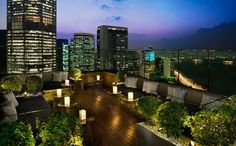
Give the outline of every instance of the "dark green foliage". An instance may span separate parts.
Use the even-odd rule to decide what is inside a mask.
[[[158,108],[161,103],[161,101],[154,97],[150,96],[142,96],[141,98],[140,96],[139,103],[139,109],[146,118],[150,118],[155,121],[156,118],[153,118],[153,117],[156,113]]]
[[[3,146],[34,146],[35,144],[35,140],[33,136],[33,133],[31,129],[30,125],[25,125],[24,123],[20,122],[13,122],[15,123],[7,124],[1,124],[0,127],[0,145]]]
[[[30,92],[36,92],[36,93],[40,91],[43,87],[43,82],[41,78],[37,76],[31,76],[27,77],[26,83],[27,91]]]
[[[77,145],[79,146],[82,145],[81,130],[81,125],[79,121],[76,117],[66,113],[62,112],[58,113],[56,113],[52,115],[48,118],[46,122],[42,122],[41,124],[38,120],[36,123],[37,128],[39,132],[38,137],[38,138],[42,143],[39,145],[44,146],[52,146],[50,145],[57,146]]]
[[[162,128],[166,131],[167,135],[176,137],[180,136],[183,132],[184,128],[184,124],[185,120],[186,119],[188,115],[186,107],[181,103],[173,102],[167,102],[160,105],[157,111],[157,117],[156,115],[157,120],[160,124]]]
[[[119,82],[124,82],[125,80],[125,73],[122,71],[118,71],[116,75],[116,81]]]
[[[16,93],[21,92],[22,87],[23,83],[21,79],[18,77],[16,76],[12,76],[7,78],[2,82],[1,87],[6,90],[10,90]]]
[[[231,143],[233,143],[236,138],[236,109],[235,105],[224,104],[218,111],[203,110],[199,112],[192,118],[191,127],[192,135],[196,141],[203,145],[228,145]]]
[[[150,72],[149,77],[150,80],[157,81],[163,81],[164,80],[165,82],[165,79],[163,79],[161,78],[162,72],[158,69],[153,70],[155,71]]]

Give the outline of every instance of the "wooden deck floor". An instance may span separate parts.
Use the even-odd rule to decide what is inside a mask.
[[[86,132],[89,132],[91,136],[90,142],[85,145],[94,146],[135,146],[136,140],[136,123],[140,121],[125,110],[120,107],[119,101],[118,97],[115,97],[107,93],[107,88],[98,89],[94,88],[90,88],[83,91],[76,93],[72,96],[74,102],[78,102],[82,107],[86,109],[90,117],[94,117],[94,121],[89,122],[85,125],[87,128]]]

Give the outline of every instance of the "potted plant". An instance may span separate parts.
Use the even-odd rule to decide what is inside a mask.
[[[53,145],[60,146],[69,145],[73,145],[82,146],[83,139],[82,138],[82,130],[81,125],[78,118],[64,112],[57,112],[59,113],[55,113],[48,118],[45,122],[41,122],[38,120],[36,120],[36,127],[38,130],[38,139],[41,143],[41,145]]]
[[[148,96],[143,96],[139,98],[139,104],[138,108],[141,113],[144,117],[148,119],[152,119],[153,121],[157,122],[156,119],[157,118],[153,118],[156,116],[156,112],[161,103],[161,101],[160,100],[155,98],[156,97]]]
[[[8,77],[5,79],[3,81],[1,85],[1,86],[3,89],[13,91],[14,93],[18,93],[21,92],[22,87],[23,83],[23,82],[19,77],[15,76],[12,76]]]
[[[84,86],[83,81],[80,79],[81,75],[81,70],[80,69],[76,69],[70,72],[70,77],[73,81],[74,79],[74,90],[75,92],[81,90],[83,90]]]
[[[194,116],[192,117],[190,125],[193,138],[199,143],[203,145],[226,145],[233,144],[235,139],[236,139],[236,108],[235,104],[231,105],[229,104],[225,104],[222,106],[217,110],[211,111],[213,110],[203,110],[199,112]]]
[[[188,116],[187,110],[184,104],[175,102],[165,102],[159,106],[158,111],[157,109],[156,121],[158,121],[160,125],[166,133],[169,136],[178,137],[182,135],[184,131],[184,127],[185,121]]]
[[[26,83],[26,87],[28,92],[37,93],[43,88],[43,82],[41,78],[37,76],[29,76],[28,78],[27,76]]]
[[[116,75],[116,81],[117,83],[122,82],[126,81],[125,80],[125,75],[124,71],[118,71]]]
[[[15,123],[7,124],[0,124],[0,145],[3,146],[7,146],[5,145],[12,146],[33,146],[35,145],[35,141],[32,130],[30,125],[27,125],[21,122],[13,122]]]
[[[79,69],[75,69],[71,71],[70,74],[70,78],[75,81],[80,79],[81,74],[81,70]]]

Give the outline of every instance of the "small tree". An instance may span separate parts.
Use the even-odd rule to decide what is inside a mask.
[[[116,75],[116,81],[119,82],[124,82],[125,80],[125,73],[122,71],[118,71]]]
[[[141,112],[146,118],[150,118],[154,121],[157,122],[156,119],[157,118],[154,118],[158,108],[160,105],[161,103],[162,102],[154,97],[150,96],[142,96],[141,98],[140,96],[139,103],[139,107],[138,107]]]
[[[72,71],[71,70],[70,75],[71,79],[75,80],[79,80],[81,75],[81,70],[80,69],[76,69]]]
[[[6,90],[10,90],[16,93],[19,92],[21,92],[22,87],[23,83],[21,79],[19,77],[15,76],[10,76],[12,77],[8,77],[2,82],[1,87]]]
[[[37,120],[36,122],[36,126],[39,132],[38,137],[41,142],[41,146],[49,145],[62,146],[73,145],[82,146],[82,142],[83,140],[81,137],[82,130],[81,129],[81,125],[79,121],[76,117],[69,114],[63,112],[59,112],[52,115],[45,121],[47,122],[42,122],[42,123]]]
[[[236,110],[235,105],[230,105],[224,104],[219,110],[213,111],[207,110],[203,110],[199,112],[192,118],[191,127],[192,135],[196,141],[203,145],[228,145],[231,143],[233,143],[236,138]]]
[[[30,125],[25,125],[24,123],[20,122],[13,122],[15,123],[7,124],[0,124],[0,145],[3,146],[33,146],[35,145],[35,141],[32,130],[31,129]]]
[[[157,120],[160,124],[162,128],[166,131],[167,135],[170,135],[176,137],[180,136],[183,133],[184,129],[184,125],[185,119],[186,119],[188,115],[186,107],[185,108],[184,104],[175,102],[167,102],[160,105],[157,111],[157,117],[156,115]]]
[[[41,78],[37,76],[29,76],[28,78],[27,76],[26,83],[27,91],[30,92],[35,92],[36,93],[40,91],[43,87],[43,82]]]

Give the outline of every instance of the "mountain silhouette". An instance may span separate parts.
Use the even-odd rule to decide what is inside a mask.
[[[236,50],[236,22],[231,22],[229,23],[223,23],[219,25],[212,28],[201,28],[196,31],[193,35],[187,37],[172,39],[163,39],[159,41],[158,42],[158,48],[163,48],[182,49],[217,49],[224,50],[222,49],[232,50]]]

